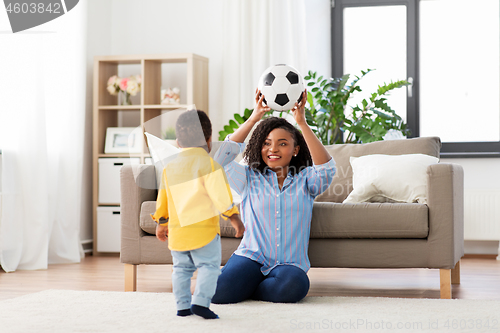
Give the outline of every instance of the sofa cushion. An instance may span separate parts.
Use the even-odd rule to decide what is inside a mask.
[[[312,217],[310,238],[426,238],[428,234],[428,210],[427,205],[420,204],[362,203],[355,204],[323,203],[314,203]],[[156,201],[144,201],[142,205],[140,215],[140,228],[148,234],[155,234],[156,224],[149,215],[154,213],[156,208]],[[235,237],[235,231],[228,220],[220,219],[221,237]]]
[[[422,238],[427,238],[429,229],[428,224],[428,205],[411,203],[347,203],[343,204],[339,203],[325,203],[315,202],[313,208],[310,238]]]
[[[156,210],[156,201],[144,201],[141,206],[140,215],[140,225],[141,229],[147,233],[155,235],[156,233],[156,223],[149,214],[154,214]]]
[[[364,144],[340,144],[325,146],[328,151],[335,161],[337,170],[332,182],[328,189],[315,198],[316,202],[335,202],[340,203],[344,201],[352,190],[352,169],[349,161],[350,157],[357,157],[374,154],[398,155],[407,154],[424,154],[432,156],[439,157],[441,142],[438,137],[423,137],[411,139],[399,140],[380,141]]]
[[[155,235],[156,231],[156,224],[151,217],[150,214],[154,214],[156,207],[156,201],[146,201],[141,204],[140,219],[140,226],[143,231],[150,234]],[[236,233],[229,220],[225,220],[220,217],[219,223],[222,237],[234,237]]]

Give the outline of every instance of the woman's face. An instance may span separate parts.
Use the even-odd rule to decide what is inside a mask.
[[[287,130],[280,128],[276,128],[270,132],[263,144],[261,151],[262,159],[270,169],[277,173],[282,170],[288,172],[287,168],[293,156],[297,154],[300,147],[296,146],[292,135]]]

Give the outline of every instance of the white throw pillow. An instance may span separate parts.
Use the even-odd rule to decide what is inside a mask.
[[[351,157],[350,161],[353,171],[353,190],[344,201],[344,203],[374,202],[402,202],[411,203],[416,202],[424,204],[427,202],[427,167],[432,164],[438,163],[439,159],[432,156],[421,154],[393,155],[387,155],[375,154],[358,157]]]

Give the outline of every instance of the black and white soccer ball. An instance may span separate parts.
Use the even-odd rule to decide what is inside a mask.
[[[296,69],[290,66],[283,64],[277,64],[279,65],[272,66],[265,70],[259,79],[258,88],[264,96],[264,103],[272,109],[278,111],[291,110],[294,106],[296,102],[300,102],[304,88],[304,82],[302,77]]]

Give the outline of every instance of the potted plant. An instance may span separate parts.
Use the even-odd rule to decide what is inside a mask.
[[[408,85],[408,81],[400,80],[378,86],[377,90],[370,95],[369,99],[363,99],[360,104],[349,107],[348,102],[355,92],[362,92],[359,81],[372,70],[361,71],[361,76],[356,76],[350,81],[351,75],[346,74],[340,78],[326,79],[309,70],[308,75],[304,77],[310,90],[307,97],[309,107],[306,107],[306,120],[322,143],[326,145],[336,143],[366,143],[381,140],[391,130],[400,131],[403,137],[410,134],[409,130],[401,118],[387,103],[386,95],[391,91]],[[344,131],[348,134],[344,141],[343,135]]]
[[[386,97],[390,91],[409,85],[408,81],[400,80],[379,86],[377,90],[371,94],[369,99],[363,99],[361,103],[352,107],[348,106],[348,102],[355,92],[362,92],[359,81],[372,70],[361,71],[361,76],[355,76],[352,80],[350,74],[346,74],[340,78],[333,78],[327,79],[322,76],[318,76],[316,72],[309,71],[305,79],[308,87],[306,111],[306,120],[315,134],[324,145],[339,143],[366,143],[381,140],[390,131],[397,131],[402,136],[410,135],[410,131],[400,117],[387,103]],[[249,118],[253,110],[245,109],[244,115],[234,114],[235,120],[230,120],[228,125],[224,126],[224,130],[219,132],[219,140],[222,140],[236,129]],[[344,141],[344,131],[347,135]]]

